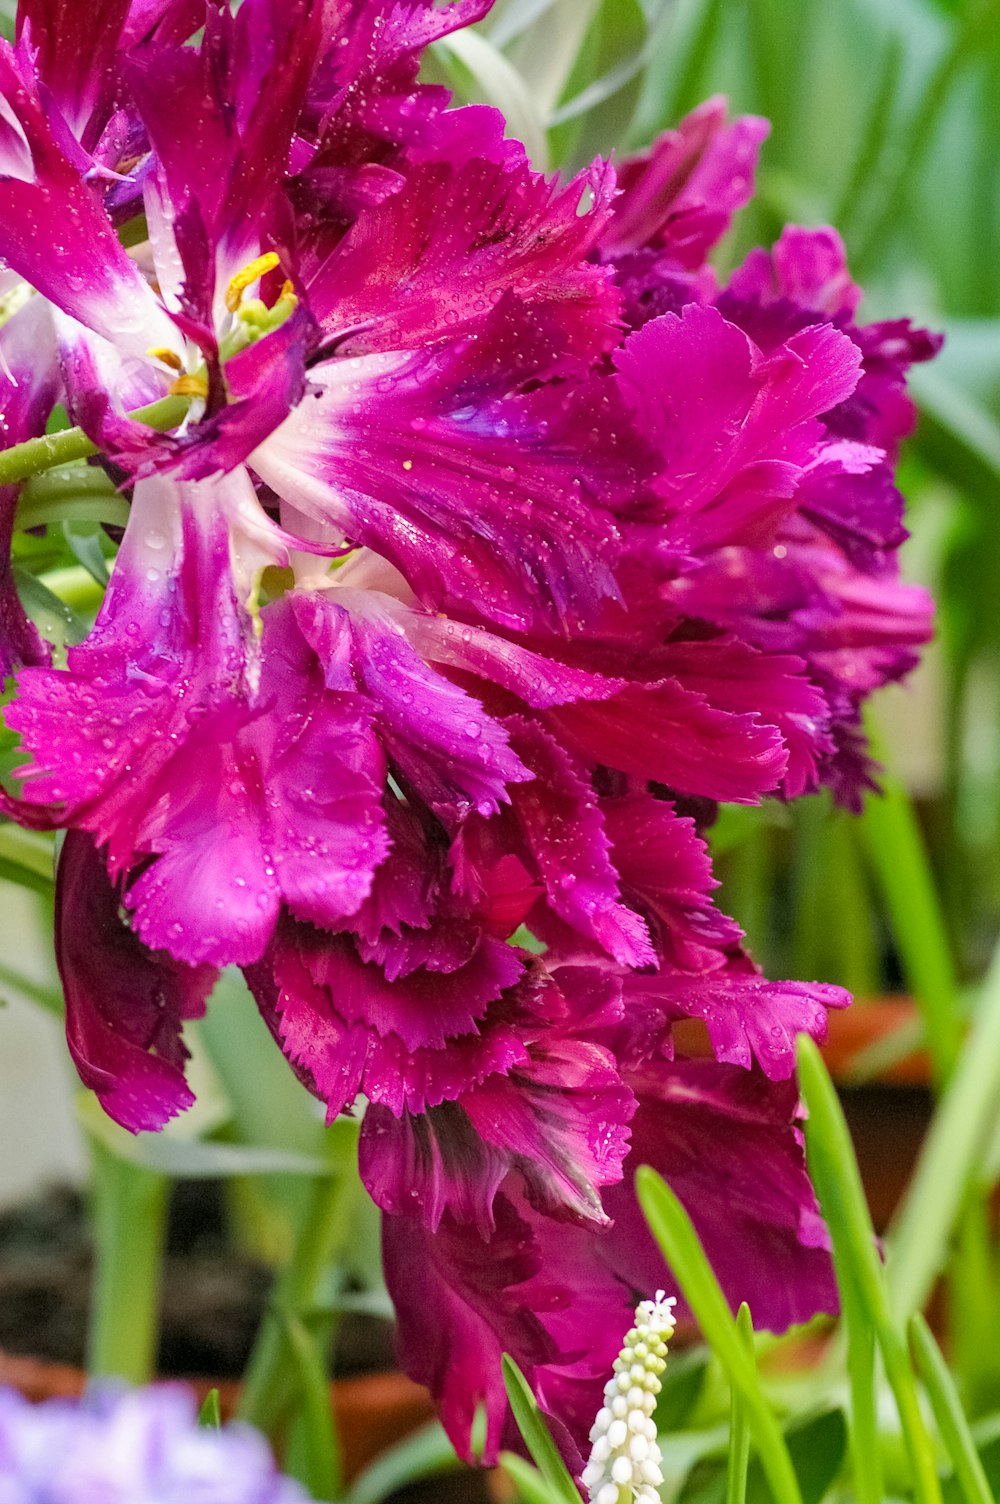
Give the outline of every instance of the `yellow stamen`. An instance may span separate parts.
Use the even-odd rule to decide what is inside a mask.
[[[234,314],[239,307],[244,291],[262,276],[279,265],[279,256],[273,252],[268,252],[252,261],[232,278],[228,285],[225,300],[226,308]]]
[[[166,347],[152,347],[145,352],[150,356],[178,372],[183,371],[183,365],[178,353]]]
[[[170,395],[186,396],[206,398],[208,394],[208,385],[206,377],[201,375],[182,375],[173,382],[169,389]]]

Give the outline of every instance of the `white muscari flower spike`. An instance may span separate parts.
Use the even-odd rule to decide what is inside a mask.
[[[581,1477],[592,1504],[632,1504],[633,1500],[648,1504],[659,1504],[658,1488],[663,1482],[653,1414],[666,1359],[667,1344],[675,1329],[673,1310],[675,1299],[658,1290],[655,1300],[642,1301],[635,1311],[635,1326],[628,1332],[604,1392],[604,1403],[590,1432],[591,1457]]]

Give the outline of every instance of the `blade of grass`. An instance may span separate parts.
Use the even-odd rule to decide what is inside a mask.
[[[893,1311],[905,1321],[923,1305],[945,1260],[949,1239],[989,1136],[988,1128],[996,1116],[1000,1087],[1000,950],[999,946],[982,989],[971,1029],[957,1065],[938,1106],[905,1197],[886,1236],[889,1247],[887,1274]]]
[[[285,1466],[288,1473],[302,1482],[313,1499],[336,1499],[341,1489],[340,1451],[331,1401],[327,1366],[321,1346],[299,1315],[283,1311],[282,1317],[287,1341],[298,1371],[300,1406],[293,1425]]]
[[[507,1353],[502,1356],[503,1377],[512,1411],[522,1437],[540,1473],[556,1498],[567,1504],[579,1504],[580,1498],[579,1492],[558,1450],[536,1402],[532,1390],[517,1364]]]
[[[555,1504],[553,1492],[539,1471],[518,1455],[508,1452],[502,1452],[499,1458],[500,1466],[516,1489],[522,1504]]]
[[[743,1400],[738,1391],[734,1388],[731,1395],[730,1442],[727,1463],[726,1487],[725,1504],[745,1504],[750,1450],[750,1423]],[[754,1335],[750,1308],[744,1301],[739,1308],[736,1321],[738,1333],[751,1363],[755,1363]]]
[[[800,1087],[808,1110],[806,1137],[809,1166],[830,1232],[839,1287],[851,1303],[851,1286],[856,1293],[857,1302],[875,1334],[895,1398],[911,1469],[914,1497],[918,1504],[942,1504],[933,1447],[925,1426],[904,1337],[892,1319],[882,1268],[847,1125],[830,1078],[814,1040],[803,1034],[798,1038],[797,1051]]]
[[[200,1408],[198,1418],[198,1425],[207,1429],[221,1429],[221,1420],[220,1397],[218,1388],[212,1388],[206,1396]]]
[[[919,1312],[912,1315],[909,1325],[910,1346],[933,1411],[938,1428],[949,1454],[964,1497],[968,1504],[994,1504],[994,1497],[970,1432],[954,1382],[939,1348],[923,1316]]]
[[[641,1166],[636,1175],[637,1194],[648,1224],[707,1340],[744,1405],[749,1427],[776,1504],[801,1504],[801,1493],[780,1425],[761,1389],[756,1369],[746,1350],[745,1344],[688,1216],[674,1192],[649,1166]]]

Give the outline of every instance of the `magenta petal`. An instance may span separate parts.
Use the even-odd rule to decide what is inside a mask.
[[[20,71],[17,56],[7,43],[0,39],[0,95],[17,120],[23,135],[10,129],[8,149],[0,153],[0,256],[50,301],[133,356],[143,356],[151,346],[173,346],[173,328],[157,305],[152,291],[118,241],[117,235],[98,199],[63,154],[41,104]]]
[[[607,272],[585,259],[606,219],[614,188],[612,169],[600,162],[568,184],[550,183],[531,170],[522,149],[509,142],[504,162],[465,157],[457,162],[428,159],[411,164],[402,188],[362,214],[308,286],[310,306],[327,333],[348,332],[339,347],[346,356],[411,348],[483,321],[483,314],[510,291],[540,307],[551,302],[565,310],[579,353],[594,356],[610,345],[618,300]],[[581,199],[588,194],[593,207],[581,213]]]
[[[57,958],[65,992],[67,1039],[83,1083],[95,1091],[106,1113],[132,1132],[156,1130],[194,1101],[184,1079],[185,1049],[180,1037],[183,1020],[200,1016],[215,975],[209,968],[187,968],[164,953],[152,954],[120,918],[120,897],[90,836],[71,830],[65,838],[58,865],[56,936]]]
[[[532,346],[549,347],[532,312],[511,301],[497,308],[477,334],[423,350],[324,361],[309,368],[309,382],[317,388],[250,457],[251,466],[274,491],[303,513],[350,540],[365,544],[393,564],[422,603],[436,610],[458,606],[463,617],[473,611],[514,630],[589,620],[616,588],[609,562],[617,534],[608,508],[614,497],[603,450],[612,439],[593,440],[601,400],[590,390],[554,384],[523,394],[520,383],[539,374]]]
[[[598,1187],[619,1180],[628,1144],[628,1123],[634,1109],[633,1096],[623,1084],[612,1054],[600,1046],[581,1039],[550,1037],[534,1047],[530,1064],[502,1077],[492,1077],[460,1096],[461,1105],[481,1139],[507,1153],[524,1179],[531,1204],[549,1216],[603,1224],[607,1220]]]
[[[667,253],[674,264],[690,270],[700,266],[712,245],[725,233],[733,214],[749,200],[760,146],[770,129],[768,120],[747,115],[725,125],[726,101],[719,96],[706,101],[682,120],[676,129],[661,135],[648,150],[623,162],[619,170],[620,197],[615,201],[612,219],[600,242],[604,258],[613,258],[651,245]]]
[[[772,982],[747,970],[724,968],[697,977],[668,975],[633,978],[626,983],[626,995],[635,1004],[659,1001],[665,1016],[703,1019],[717,1061],[749,1068],[755,1060],[771,1080],[788,1079],[795,1070],[795,1038],[804,1032],[821,1041],[827,1033],[827,1009],[846,1007],[851,999],[843,989],[827,984],[789,981]]]
[[[327,989],[342,1017],[349,1023],[363,1024],[381,1036],[395,1034],[408,1049],[441,1048],[453,1036],[477,1033],[477,1019],[483,1018],[489,1004],[520,979],[524,965],[520,953],[511,947],[484,935],[467,963],[458,970],[443,973],[420,968],[390,983],[379,966],[362,963],[349,939],[325,936],[305,953],[306,964],[315,983]]]
[[[385,631],[360,618],[352,625],[357,643],[357,673],[376,707],[379,727],[389,757],[423,801],[439,814],[459,817],[473,809],[487,817],[510,799],[508,786],[531,776],[510,746],[507,730],[487,714],[476,699],[427,666],[398,630]]]
[[[80,138],[99,101],[110,94],[114,80],[114,55],[130,6],[130,0],[101,0],[84,10],[72,0],[23,0],[18,7],[17,36],[24,34],[37,53],[38,72],[74,133]]]
[[[644,923],[637,914],[619,902],[619,880],[609,855],[610,844],[595,794],[577,766],[553,737],[530,721],[519,717],[508,719],[514,749],[534,776],[530,782],[518,785],[512,791],[513,808],[544,881],[551,906],[560,917],[594,940],[625,966],[654,965],[655,955]]]

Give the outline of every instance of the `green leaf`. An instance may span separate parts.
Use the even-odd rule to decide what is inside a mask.
[[[78,531],[68,522],[64,522],[63,527],[68,547],[73,555],[95,582],[102,588],[106,588],[109,582],[108,562],[103,549],[100,535],[93,531],[87,533]]]
[[[219,1388],[211,1388],[206,1396],[199,1410],[198,1423],[202,1428],[220,1430],[222,1425],[221,1416]]]
[[[16,968],[9,966],[6,962],[0,961],[0,986],[7,988],[27,1000],[38,1004],[62,1020],[64,1013],[63,999],[61,993],[54,988],[41,984],[26,976]]]
[[[50,896],[54,885],[54,845],[51,836],[23,829],[11,823],[0,821],[0,875],[7,880]]]
[[[285,1470],[304,1484],[312,1499],[334,1499],[340,1494],[340,1454],[324,1354],[301,1318],[291,1311],[278,1311],[297,1373],[301,1399],[285,1461]]]
[[[503,1354],[502,1361],[504,1382],[514,1417],[521,1435],[539,1471],[556,1498],[567,1504],[580,1504],[579,1492],[559,1453],[551,1434],[542,1416],[530,1386],[516,1363],[508,1354]]]
[[[809,1167],[831,1235],[838,1286],[847,1312],[863,1313],[879,1345],[896,1402],[911,1469],[914,1497],[918,1504],[940,1504],[940,1490],[933,1447],[925,1427],[904,1339],[892,1318],[874,1234],[847,1126],[834,1088],[815,1042],[804,1033],[797,1040],[799,1083],[807,1109],[806,1138]]]
[[[688,1216],[675,1194],[649,1166],[641,1166],[636,1175],[637,1194],[648,1224],[666,1260],[673,1271],[709,1345],[724,1368],[731,1385],[738,1390],[746,1408],[753,1438],[766,1470],[777,1504],[801,1504],[801,1496],[789,1454],[776,1418],[761,1389],[754,1364],[747,1353],[738,1328]]]
[[[945,1443],[966,1504],[994,1504],[994,1497],[970,1432],[954,1381],[937,1344],[923,1316],[918,1312],[910,1319],[909,1330],[911,1347],[941,1435]]]
[[[735,1388],[731,1395],[730,1443],[727,1464],[725,1498],[726,1504],[745,1504],[747,1493],[748,1469],[750,1450],[750,1429],[749,1418],[741,1395]],[[754,1332],[749,1306],[744,1302],[740,1305],[737,1315],[737,1328],[750,1361],[755,1364]]]
[[[506,120],[509,134],[522,141],[535,168],[545,171],[548,155],[544,118],[524,78],[507,58],[482,36],[470,30],[459,30],[433,44],[432,53],[444,69],[455,89],[466,98],[477,99],[500,109]]]
[[[547,1483],[540,1472],[524,1459],[517,1455],[509,1452],[502,1452],[499,1457],[500,1466],[514,1485],[522,1504],[558,1504],[562,1496],[554,1491]]]

